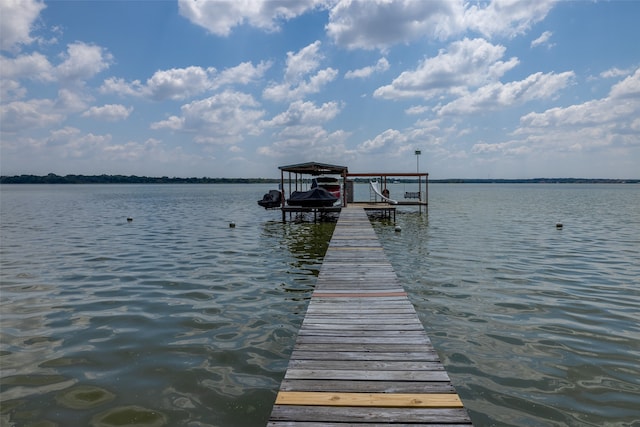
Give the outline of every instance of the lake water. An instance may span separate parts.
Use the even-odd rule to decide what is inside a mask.
[[[265,426],[334,226],[330,223],[281,223],[280,211],[266,211],[255,204],[271,185],[5,185],[0,188],[1,325],[0,346],[0,426]],[[373,223],[387,254],[421,318],[476,426],[640,426],[640,185],[484,185],[429,185],[429,213],[403,207],[395,219],[403,231],[397,233],[391,223],[377,220]],[[391,196],[415,190],[408,184],[392,184]],[[355,190],[368,198],[364,185]]]

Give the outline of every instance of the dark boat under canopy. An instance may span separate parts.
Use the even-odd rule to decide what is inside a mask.
[[[338,197],[321,187],[316,187],[308,191],[296,191],[292,192],[290,198],[286,200],[288,204],[292,206],[311,207],[331,207],[338,199]]]

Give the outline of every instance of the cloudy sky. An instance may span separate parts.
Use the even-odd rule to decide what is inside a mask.
[[[421,150],[420,170],[435,178],[522,178],[545,177],[640,178],[640,1],[302,0],[55,1],[0,0],[0,98],[1,174],[114,174],[189,177],[278,177],[278,165],[315,161],[345,165],[353,172],[414,172],[417,165],[415,149]]]

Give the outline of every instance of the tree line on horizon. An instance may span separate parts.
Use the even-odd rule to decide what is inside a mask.
[[[187,178],[175,177],[153,177],[130,175],[78,175],[72,174],[63,176],[51,173],[45,175],[30,175],[0,176],[0,184],[222,184],[231,184],[280,183],[280,179],[272,178],[229,178],[191,177]],[[520,179],[454,179],[429,179],[429,183],[549,183],[630,183],[635,184],[640,183],[640,179],[603,179],[581,178],[542,178]],[[401,183],[415,183],[417,179],[397,179],[392,179]],[[356,178],[354,182],[368,182],[367,178]]]
[[[200,184],[223,183],[264,183],[279,182],[279,180],[264,178],[226,178],[192,177],[185,178],[177,177],[153,177],[130,175],[79,175],[71,174],[63,176],[51,173],[43,176],[32,175],[0,176],[0,184],[164,184],[171,183]]]

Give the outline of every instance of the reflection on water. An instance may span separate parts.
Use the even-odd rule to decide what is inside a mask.
[[[134,425],[197,426],[265,426],[335,224],[281,223],[280,211],[264,211],[255,203],[270,187],[263,185],[86,185],[80,186],[2,186],[0,252],[1,260],[0,425],[95,426]],[[429,213],[420,215],[411,210],[397,215],[400,233],[387,220],[374,223],[387,254],[416,307],[476,425],[547,426],[622,426],[640,423],[640,280],[640,188],[626,185],[431,185]],[[405,184],[392,184],[391,194],[403,194]]]

